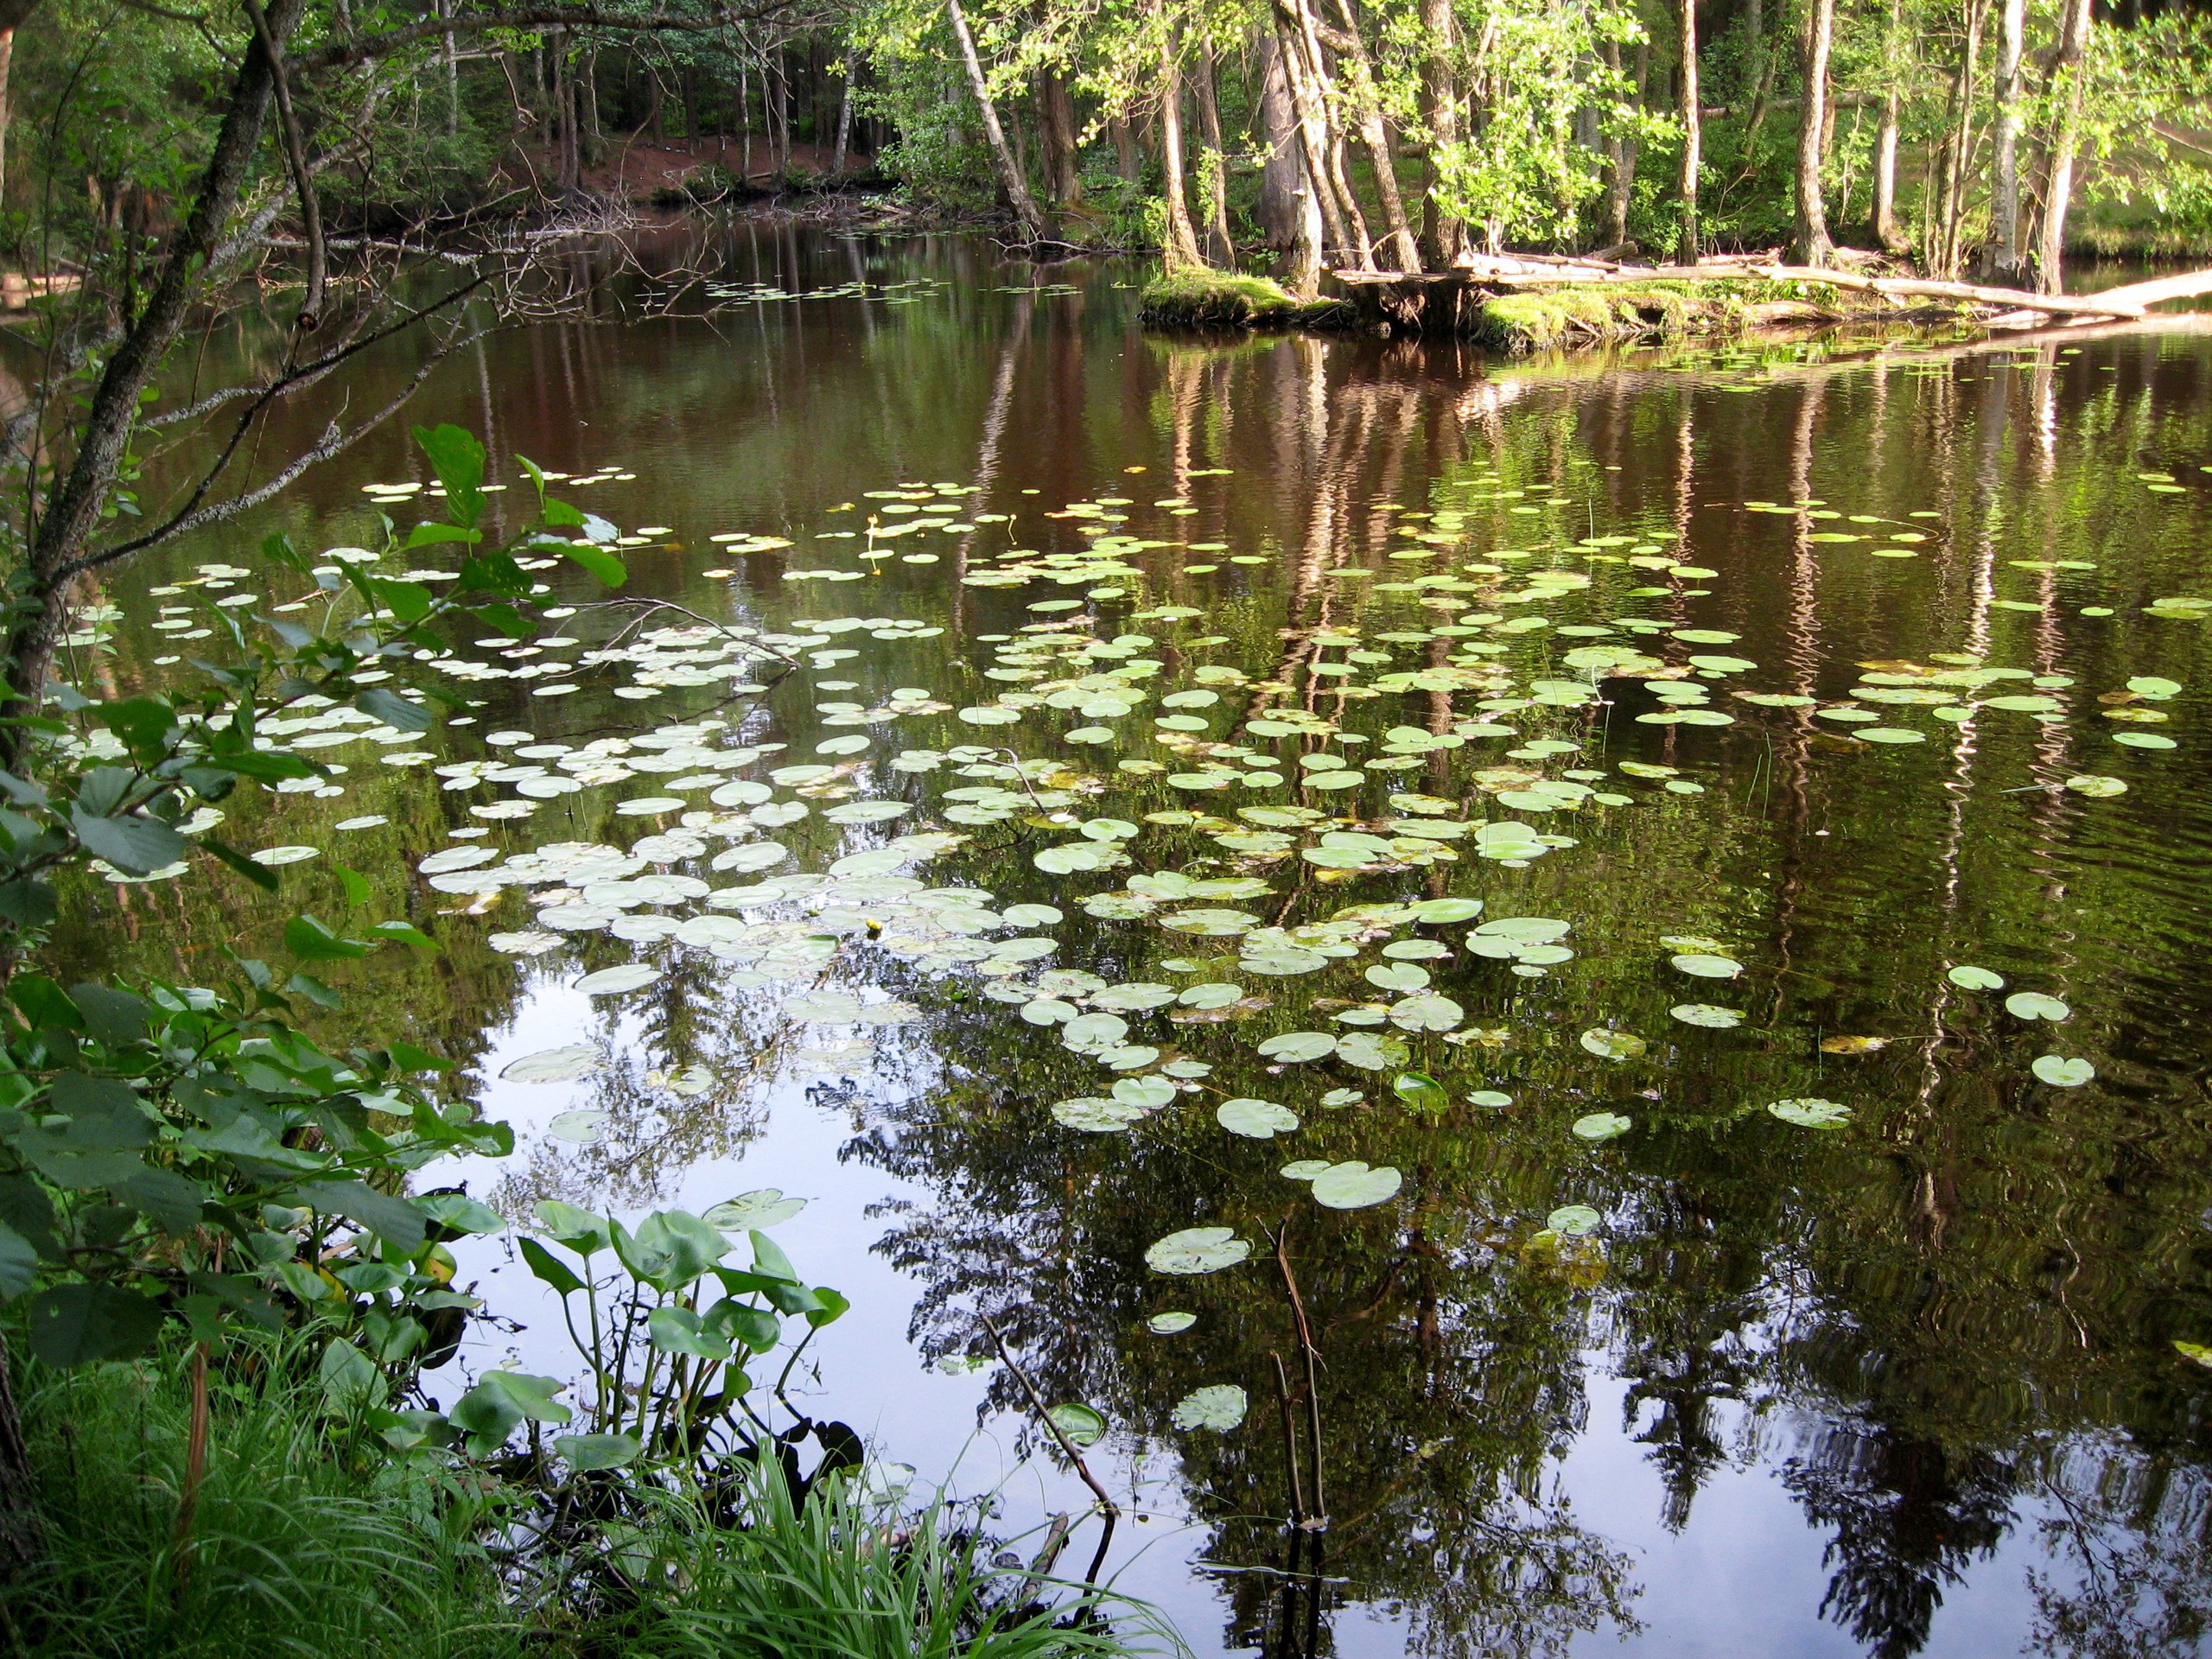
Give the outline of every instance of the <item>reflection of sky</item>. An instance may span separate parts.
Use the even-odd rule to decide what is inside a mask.
[[[977,1428],[986,1375],[949,1376],[925,1368],[902,1327],[918,1287],[873,1251],[887,1224],[865,1213],[888,1198],[928,1199],[928,1190],[838,1153],[853,1135],[849,1112],[811,1102],[802,1087],[779,1085],[770,1096],[764,1132],[737,1157],[693,1166],[665,1201],[696,1212],[737,1193],[769,1186],[810,1199],[807,1209],[774,1230],[804,1277],[844,1291],[855,1310],[815,1338],[823,1382],[796,1395],[851,1422],[884,1455],[967,1495],[1001,1485],[1006,1503],[999,1529],[1017,1537],[1056,1512],[1081,1512],[1090,1497],[1077,1480],[1035,1459],[1017,1465],[1013,1447],[1023,1424],[999,1414]],[[1691,1524],[1677,1535],[1661,1524],[1664,1491],[1649,1452],[1623,1420],[1626,1384],[1604,1373],[1602,1351],[1592,1350],[1586,1424],[1557,1470],[1580,1523],[1634,1557],[1635,1612],[1645,1626],[1628,1649],[1686,1659],[1845,1659],[1861,1651],[1848,1632],[1819,1616],[1829,1579],[1824,1531],[1811,1526],[1769,1463],[1717,1467],[1698,1490]],[[1124,1521],[1109,1571],[1127,1591],[1165,1607],[1199,1655],[1222,1653],[1223,1603],[1189,1567],[1204,1552],[1205,1529],[1182,1530],[1172,1456],[1158,1451],[1147,1461],[1141,1497],[1132,1502],[1128,1465],[1108,1454],[1094,1460],[1119,1500],[1150,1516]],[[1974,1561],[1964,1582],[1946,1586],[1927,1652],[1953,1659],[2018,1654],[2031,1616],[2023,1575],[2044,1560],[2034,1547],[2031,1505],[1990,1561]],[[595,1028],[598,1011],[576,992],[542,984],[486,1057],[484,1107],[529,1143],[555,1114],[588,1099],[590,1084],[518,1084],[495,1080],[506,1064]],[[554,1300],[497,1241],[473,1240],[460,1248],[462,1283],[477,1281],[492,1309],[525,1325],[520,1334],[476,1330],[464,1354],[475,1368],[512,1356],[526,1369],[569,1376],[575,1368]],[[1380,1608],[1350,1607],[1333,1614],[1335,1650],[1345,1659],[1385,1659],[1406,1651],[1403,1630]],[[441,1166],[481,1192],[499,1177],[499,1165]],[[1610,1628],[1580,1638],[1573,1651],[1592,1655],[1623,1650]],[[1064,1559],[1078,1570],[1096,1536],[1087,1522]],[[1794,1428],[1769,1433],[1769,1446],[1793,1444]],[[430,1379],[433,1391],[453,1388],[447,1371]]]

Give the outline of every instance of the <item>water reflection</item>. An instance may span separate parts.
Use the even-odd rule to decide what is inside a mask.
[[[606,789],[567,795],[521,822],[473,818],[474,794],[351,745],[340,797],[281,796],[251,833],[344,859],[447,951],[354,976],[353,1007],[467,1065],[576,973],[641,958],[664,973],[648,992],[576,1015],[616,1059],[563,1098],[595,1119],[585,1143],[531,1134],[499,1194],[644,1207],[774,1141],[773,1091],[813,1077],[811,1109],[849,1126],[841,1160],[898,1185],[875,1248],[913,1283],[909,1338],[925,1361],[988,1357],[995,1319],[1047,1395],[1100,1408],[1142,1505],[1196,1521],[1201,1586],[1178,1610],[1231,1648],[1322,1654],[1379,1618],[1412,1652],[1554,1655],[1633,1637],[1694,1652],[1698,1602],[1729,1580],[1695,1551],[1623,1541],[1651,1531],[1783,1573],[1796,1541],[1731,1530],[1745,1481],[1765,1480],[1821,1544],[1825,1593],[1757,1611],[1772,1651],[2195,1653],[2212,1594],[2202,1444],[2212,1380],[2170,1345],[2212,1337],[2206,891],[2212,782],[2192,758],[2211,661],[2202,620],[2145,613],[2161,596],[2202,593],[2212,346],[2202,337],[2085,330],[2056,341],[1875,353],[1837,340],[1558,364],[1486,364],[1459,349],[1282,338],[1207,345],[1134,334],[1125,269],[1002,270],[966,241],[879,245],[745,226],[731,280],[795,294],[869,282],[869,296],[739,301],[574,256],[595,313],[486,338],[433,372],[420,406],[482,428],[495,464],[635,475],[575,488],[588,510],[671,531],[630,550],[635,588],[767,629],[839,614],[923,619],[943,633],[880,639],[735,707],[678,685],[647,703],[650,723],[712,712],[724,740],[813,753],[828,702],[914,687],[944,701],[879,747],[989,741],[947,711],[995,695],[993,647],[1055,617],[1103,641],[1142,629],[1166,684],[1233,664],[1207,743],[1260,752],[1288,716],[1332,723],[1378,758],[1395,725],[1443,736],[1576,645],[1710,630],[1756,668],[1710,671],[1768,696],[1836,699],[1887,667],[1979,659],[2074,683],[2063,721],[1978,709],[1879,750],[1805,707],[1740,705],[1734,726],[1647,722],[1687,682],[1611,679],[1605,702],[1526,715],[1608,789],[1636,762],[1635,803],[1547,814],[1577,845],[1515,867],[1463,857],[1353,880],[1292,860],[1262,906],[1276,925],[1365,903],[1479,892],[1493,913],[1571,919],[1574,959],[1529,976],[1468,953],[1431,964],[1467,1014],[1464,1040],[1421,1051],[1453,1103],[1411,1110],[1379,1076],[1336,1068],[1358,1104],[1319,1109],[1249,1039],[1356,1007],[1357,981],[1270,982],[1265,1019],[1173,1027],[1220,1094],[1300,1101],[1295,1149],[1178,1119],[1128,1136],[1070,1133],[1045,1108],[1098,1090],[1100,1070],[959,975],[889,951],[867,908],[804,903],[770,964],[587,932],[518,965],[485,941],[527,910],[437,892],[412,867],[459,829],[502,850],[636,837]],[[1232,977],[1234,946],[1085,915],[1072,899],[1116,882],[1040,872],[1026,810],[929,869],[930,881],[1068,911],[1052,963],[1125,982]],[[335,908],[335,877],[303,864],[281,905],[240,894],[220,927],[187,915],[206,889],[92,886],[70,963],[206,976],[177,940],[265,936],[290,909]],[[318,546],[370,539],[360,484],[420,475],[394,433],[286,498],[251,532],[181,552],[178,574],[280,528]],[[833,510],[895,483],[972,485],[963,521],[846,584],[783,579],[852,559]],[[489,678],[455,757],[503,726],[569,743],[638,728],[640,704]],[[2043,1088],[2027,1069],[2045,1039],[1944,976],[1968,961],[2065,1000],[2064,1052],[2094,1060],[2094,1087]],[[1134,577],[987,585],[1013,548],[1071,555],[1103,523],[1147,540]],[[2145,673],[2181,681],[2173,755],[2116,748],[2095,696]],[[1277,1170],[1309,1156],[1399,1167],[1406,1204],[1326,1212]],[[839,1037],[785,1015],[783,999],[816,984],[911,1001],[917,1022]],[[1155,1238],[1219,1223],[1260,1245],[1238,1271],[1171,1281],[1143,1267]],[[1496,745],[1430,751],[1368,786],[1474,801]],[[890,833],[822,819],[835,782],[779,837],[808,871]],[[1207,876],[1238,868],[1199,826],[1146,829],[1142,867]],[[1709,938],[1750,969],[1717,990],[1673,970],[1661,937]],[[1175,1402],[1234,1381],[1251,1403],[1236,1432],[1175,1430]],[[1092,758],[1113,790],[1085,812],[1190,807],[1192,796]],[[413,370],[398,354],[293,410],[299,432]],[[123,690],[175,646],[134,610],[109,671]],[[1848,1101],[1847,1132],[1796,1129],[1761,1108],[1807,1096]],[[876,770],[868,791],[935,813],[952,778]],[[1602,1026],[1643,1037],[1642,1061],[1597,1062],[1576,1033]],[[1580,1453],[1620,1441],[1648,1480],[1592,1477]],[[1700,1028],[1669,1010],[1707,995],[1741,1012],[1740,1029]],[[712,251],[683,231],[641,257],[679,274]],[[1538,606],[1499,596],[1551,564],[1577,579]],[[1567,1126],[1599,1110],[1630,1116],[1633,1134],[1592,1146]],[[2126,794],[2094,800],[2062,786],[2073,773],[2126,774]],[[998,1370],[985,1408],[1021,1421],[1017,1385]],[[1603,1225],[1558,1236],[1543,1219],[1579,1203]],[[271,346],[242,323],[210,348],[248,358]],[[710,536],[744,532],[796,544],[733,555]],[[861,1306],[891,1354],[905,1309]],[[1198,1321],[1164,1338],[1145,1321],[1179,1307]],[[1388,696],[1363,682],[1389,670],[1424,682]],[[1130,616],[1188,605],[1187,627]]]

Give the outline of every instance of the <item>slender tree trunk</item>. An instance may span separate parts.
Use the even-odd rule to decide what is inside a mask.
[[[1159,41],[1160,101],[1160,140],[1164,176],[1166,229],[1162,250],[1166,268],[1170,271],[1203,266],[1188,211],[1183,149],[1182,104],[1183,90],[1173,29],[1162,24]]]
[[[1746,170],[1754,165],[1757,142],[1769,112],[1772,87],[1772,54],[1768,49],[1763,0],[1749,0],[1745,15],[1747,66],[1751,76],[1751,93],[1743,144]]]
[[[260,52],[245,52],[190,208],[162,256],[159,275],[134,321],[109,356],[80,417],[75,454],[48,494],[16,581],[22,607],[11,626],[6,649],[7,702],[11,721],[34,715],[41,704],[55,647],[65,628],[76,565],[100,521],[124,460],[143,391],[152,382],[184,327],[207,263],[227,235],[266,123],[275,85],[268,60]],[[305,0],[273,0],[264,13],[270,38],[281,48],[300,20]],[[29,727],[0,724],[0,769],[19,771]],[[0,1400],[0,1420],[11,1418],[7,1402]],[[0,1421],[0,1439],[13,1425]]]
[[[457,137],[460,114],[460,98],[457,50],[454,34],[448,30],[444,33],[441,54],[443,63],[448,94],[447,130],[448,137]],[[436,0],[435,15],[443,19],[451,19],[454,10],[453,0]],[[4,63],[0,63],[0,123],[4,123]]]
[[[842,178],[846,172],[849,153],[854,117],[854,84],[858,70],[857,55],[849,48],[845,58],[836,141],[831,169],[832,177]]]
[[[1116,149],[1116,174],[1123,183],[1134,187],[1141,184],[1142,178],[1141,159],[1132,129],[1126,119],[1116,116],[1109,122],[1109,130]]]
[[[1459,96],[1451,62],[1457,22],[1452,0],[1421,0],[1421,16],[1425,35],[1421,86],[1422,119],[1427,133],[1425,168],[1427,184],[1419,251],[1423,267],[1440,270],[1448,267],[1462,251],[1465,240],[1465,223],[1456,215],[1446,213],[1439,200],[1440,172],[1438,156],[1459,143]]]
[[[581,99],[584,121],[584,132],[588,142],[587,155],[594,163],[606,155],[606,147],[600,114],[596,80],[596,63],[598,54],[594,51],[582,60],[583,73],[581,84]]]
[[[1365,254],[1363,233],[1356,245],[1331,175],[1331,134],[1325,106],[1324,89],[1316,84],[1314,69],[1305,50],[1300,0],[1275,0],[1278,25],[1279,60],[1283,69],[1295,112],[1306,185],[1317,200],[1329,247],[1344,256],[1358,259],[1363,269],[1373,268]]]
[[[1701,163],[1701,121],[1696,0],[1679,0],[1678,10],[1681,42],[1681,118],[1684,132],[1679,181],[1680,226],[1677,246],[1678,262],[1693,266],[1700,256],[1701,238],[1699,219],[1699,175]]]
[[[2018,155],[2020,128],[2019,95],[2025,23],[2025,0],[1999,0],[1999,42],[1994,90],[1995,109],[1992,184],[1992,225],[1989,274],[2002,282],[2018,281],[2023,269],[2024,251],[2021,231]]]
[[[1904,238],[1896,218],[1897,165],[1900,130],[1902,67],[1897,59],[1902,48],[1902,0],[1890,0],[1883,52],[1884,98],[1882,116],[1875,145],[1871,213],[1871,234],[1875,245],[1891,253],[1901,250]]]
[[[9,78],[15,29],[10,28],[0,31],[0,207],[4,207],[6,143],[11,111],[9,93]]]
[[[1618,248],[1629,242],[1629,217],[1640,146],[1632,133],[1622,132],[1612,137],[1609,169],[1608,210],[1608,245]],[[1640,111],[1644,104],[1649,71],[1649,48],[1648,40],[1638,43],[1636,55],[1633,84],[1634,102]],[[1618,73],[1620,65],[1618,43],[1607,42],[1606,50],[1608,65]]]
[[[1834,0],[1808,0],[1806,22],[1802,33],[1802,80],[1796,187],[1795,254],[1798,264],[1815,266],[1826,265],[1834,251],[1826,220],[1821,175],[1828,99],[1827,76],[1834,29]]]
[[[1201,50],[1194,86],[1208,160],[1203,171],[1206,200],[1208,257],[1223,268],[1234,270],[1236,255],[1228,207],[1227,157],[1218,105],[1216,58],[1210,48]]]
[[[1960,56],[1953,79],[1948,106],[1949,130],[1946,141],[1937,232],[1931,255],[1936,276],[1945,280],[1955,278],[1961,267],[1967,158],[1972,145],[1973,91],[1985,12],[1983,0],[1967,0]]]
[[[1052,228],[1037,206],[1014,158],[991,97],[969,27],[959,0],[946,0],[948,15],[957,39],[971,90],[976,100],[994,166],[1025,236],[1033,243],[1050,240]]]
[[[1421,270],[1421,255],[1404,206],[1396,175],[1395,156],[1381,108],[1372,67],[1352,0],[1336,0],[1336,8],[1344,32],[1341,60],[1349,68],[1349,92],[1363,148],[1367,151],[1374,175],[1388,239],[1397,269],[1404,271]]]
[[[2063,292],[2062,263],[2076,150],[2079,145],[2086,64],[2093,23],[2092,0],[2067,0],[2059,52],[2054,65],[2054,79],[2062,81],[2056,89],[2050,134],[2044,146],[2041,219],[2037,245],[2037,291],[2053,295]]]
[[[1067,82],[1057,71],[1048,67],[1039,72],[1039,99],[1049,194],[1057,203],[1072,206],[1082,199],[1074,112]]]
[[[1301,199],[1300,138],[1281,41],[1274,28],[1262,28],[1257,33],[1260,73],[1259,98],[1255,114],[1265,151],[1261,166],[1258,210],[1264,245],[1277,252],[1290,251],[1296,243],[1306,206]]]

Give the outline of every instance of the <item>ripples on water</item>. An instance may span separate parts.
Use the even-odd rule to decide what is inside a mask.
[[[771,1184],[812,1200],[778,1236],[857,1311],[832,1329],[823,1396],[893,1456],[950,1468],[980,1410],[994,1438],[959,1478],[982,1484],[1024,1433],[1005,1376],[943,1364],[981,1350],[974,1313],[1000,1315],[1053,1398],[1089,1401],[1116,1427],[1106,1459],[1146,1518],[1123,1539],[1128,1581],[1166,1601],[1200,1649],[1351,1653],[2189,1653],[2212,1599],[2203,1459],[2211,1375],[2171,1345],[2212,1340],[2207,621],[2145,613],[2166,596],[2209,595],[2212,340],[2199,334],[2057,337],[1998,350],[1754,346],[1567,364],[1486,363],[1457,350],[1279,338],[1205,344],[1134,330],[1133,270],[1072,266],[1034,279],[961,243],[882,245],[741,233],[734,275],[786,294],[869,281],[874,297],[679,296],[710,315],[548,325],[493,336],[431,379],[416,408],[486,436],[499,478],[515,458],[595,478],[572,493],[626,530],[667,526],[630,550],[632,591],[791,629],[796,618],[912,618],[942,630],[807,670],[743,715],[747,741],[816,744],[816,702],[908,688],[990,702],[994,639],[1039,620],[1160,643],[1157,692],[1202,662],[1276,677],[1350,731],[1469,719],[1476,690],[1338,700],[1310,667],[1318,631],[1391,655],[1360,673],[1441,664],[1471,635],[1503,640],[1521,682],[1592,639],[1681,657],[1662,630],[1713,630],[1752,668],[1721,677],[1722,727],[1647,723],[1662,703],[1637,679],[1611,680],[1566,763],[1637,803],[1541,814],[1580,844],[1513,868],[1465,857],[1317,887],[1298,913],[1450,891],[1573,925],[1573,958],[1515,979],[1500,963],[1433,961],[1439,985],[1497,1038],[1452,1048],[1431,1038],[1414,1063],[1507,1106],[1404,1109],[1389,1072],[1268,1073],[1255,1037],[1331,1027],[1316,985],[1347,1000],[1376,993],[1346,974],[1274,982],[1255,1022],[1173,1028],[1221,1069],[1209,1086],[1293,1100],[1308,1129],[1271,1143],[1236,1141],[1189,1108],[1173,1135],[1088,1135],[1061,1127],[1050,1103],[1101,1091],[1099,1067],[983,996],[973,976],[912,969],[849,940],[827,982],[892,989],[922,1008],[870,1060],[777,1011],[820,971],[757,986],[672,944],[583,938],[518,968],[485,934],[530,925],[511,892],[480,921],[410,869],[460,828],[517,853],[552,839],[629,842],[619,798],[660,792],[658,776],[563,797],[522,820],[467,812],[499,791],[327,751],[348,765],[343,797],[272,801],[261,842],[321,848],[448,944],[440,963],[393,965],[353,988],[354,1005],[479,1067],[487,1104],[524,1132],[515,1171],[474,1173],[479,1190],[701,1207]],[[1051,965],[1166,982],[1227,976],[1234,943],[1091,918],[1073,902],[1128,875],[1051,875],[1031,855],[1065,836],[1012,819],[926,879],[1068,912]],[[1282,1565],[1287,1484],[1271,1354],[1296,1358],[1264,1231],[1284,1224],[1319,1328],[1329,1580],[1323,1606],[1257,1572]],[[2056,721],[1884,706],[1897,746],[1732,690],[1844,699],[1863,675],[1959,653],[2070,684]],[[395,431],[326,470],[249,533],[183,552],[174,574],[245,551],[270,529],[308,545],[373,542],[364,483],[420,474]],[[1404,589],[1502,547],[1596,574],[1534,609],[1613,630],[1437,636],[1483,596]],[[529,683],[487,681],[480,723],[445,740],[459,760],[500,726],[578,744],[711,702],[712,690],[534,699]],[[190,974],[172,940],[265,934],[282,912],[226,893],[235,913],[184,925],[200,889],[123,889],[88,896],[127,961]],[[964,585],[1012,547],[1082,545],[1069,502],[1124,499],[1136,575],[1085,587]],[[941,531],[861,581],[793,582],[786,571],[856,568],[853,526],[901,482],[974,486]],[[947,713],[873,733],[881,756],[1004,739],[1108,773],[1142,738],[1097,751],[1055,745],[1075,716],[963,727]],[[1147,1275],[1142,1253],[1176,1229],[1220,1220],[1262,1242],[1245,1268],[1187,1281]],[[1402,1170],[1394,1203],[1320,1211],[1275,1168],[1323,1154]],[[2170,752],[2116,747],[2097,697],[2167,677]],[[493,1082],[515,1055],[602,1033],[610,1073],[556,1087]],[[1957,962],[2064,999],[2060,1026],[2030,1025],[1943,979]],[[1153,784],[1080,809],[1137,817],[1287,798],[1287,787],[1229,798]],[[1661,935],[1710,935],[1746,964],[1741,979],[1691,980],[1668,967]],[[1234,1381],[1252,1411],[1226,1434],[1168,1425],[1191,1389]],[[1708,576],[1592,563],[1580,538],[1662,534],[1666,552]],[[651,989],[597,1002],[563,988],[583,968],[657,961]],[[822,823],[772,831],[819,868],[885,833]],[[1223,859],[1198,833],[1157,829],[1134,843],[1140,869]],[[1007,1529],[1080,1491],[1039,1464],[1014,1478]],[[867,773],[868,794],[911,799],[931,818],[951,774]],[[472,1262],[495,1305],[542,1317],[527,1281],[496,1255]],[[119,679],[179,647],[125,605]],[[1820,1095],[1852,1105],[1841,1129],[1777,1123],[1770,1100]],[[1403,787],[1467,794],[1471,751],[1400,775]],[[1651,1049],[1624,1065],[1592,1057],[1577,1033],[1616,1025]],[[1587,1240],[1548,1244],[1536,1230],[1561,1205],[1602,1213]],[[319,861],[289,871],[286,908],[332,908]],[[2037,1084],[2029,1064],[2047,1051],[2091,1060],[2076,1089]],[[1733,1032],[1672,1020],[1675,1003],[1711,1001],[1744,1012]],[[543,1130],[556,1112],[608,1112],[596,1146]],[[1459,512],[1445,546],[1410,541],[1407,513]],[[1698,795],[1622,779],[1621,763],[1674,766]],[[1613,1109],[1634,1127],[1595,1147],[1564,1127]],[[375,365],[342,391],[360,402],[405,370]],[[1313,1097],[1349,1082],[1366,1104],[1332,1114]],[[1189,1306],[1198,1324],[1149,1335],[1144,1319]],[[2119,777],[2111,798],[2068,791],[2082,774]],[[1195,607],[1173,626],[1128,620],[1160,605]],[[1825,1039],[1885,1039],[1859,1055],[1822,1052]]]

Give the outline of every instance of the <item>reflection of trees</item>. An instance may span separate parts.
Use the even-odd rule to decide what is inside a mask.
[[[1816,1430],[1803,1456],[1791,1459],[1783,1480],[1815,1525],[1834,1529],[1825,1558],[1835,1569],[1821,1611],[1851,1631],[1877,1659],[1904,1659],[1924,1648],[1944,1588],[1962,1582],[1970,1560],[1992,1554],[2012,1524],[2012,1469],[1993,1456],[1954,1453],[1935,1442],[1901,1435],[1878,1425],[1845,1421]]]

